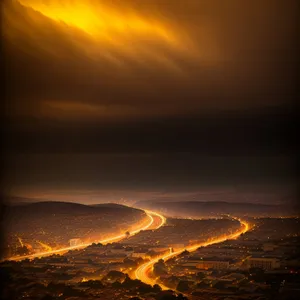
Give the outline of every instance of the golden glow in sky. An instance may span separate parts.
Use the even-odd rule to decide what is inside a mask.
[[[3,38],[10,67],[16,84],[22,83],[23,91],[19,90],[15,98],[18,105],[11,105],[9,114],[18,116],[31,115],[43,118],[90,121],[107,119],[126,120],[200,113],[205,111],[254,107],[285,102],[291,90],[293,71],[292,63],[284,64],[285,59],[292,60],[294,23],[294,6],[268,0],[259,2],[232,1],[206,0],[201,1],[191,0],[7,0],[3,5]],[[278,29],[278,16],[283,19]],[[286,73],[284,81],[280,75]]]
[[[107,0],[105,6],[102,1],[89,1],[75,0],[71,1],[55,0],[46,1],[36,0],[19,0],[20,3],[25,6],[30,7],[48,17],[54,20],[63,22],[70,26],[74,26],[81,29],[95,37],[109,40],[113,38],[113,34],[121,33],[124,34],[138,34],[151,36],[155,36],[163,40],[171,42],[176,40],[171,33],[156,20],[147,19],[139,15],[135,11],[123,7],[118,9],[107,6]]]
[[[174,74],[184,75],[184,72],[177,59],[179,57],[192,58],[199,54],[189,36],[183,33],[183,28],[170,21],[170,18],[165,17],[153,8],[149,9],[143,9],[133,6],[133,2],[127,1],[115,1],[101,0],[97,1],[85,0],[13,0],[13,5],[4,11],[5,28],[6,34],[13,38],[13,42],[32,54],[32,50],[27,50],[24,44],[33,43],[34,51],[41,50],[55,57],[63,59],[69,59],[70,54],[80,51],[78,57],[86,57],[94,61],[104,62],[119,68],[138,67],[150,70],[165,70]],[[19,9],[19,14],[15,13]],[[25,42],[21,42],[23,38]]]

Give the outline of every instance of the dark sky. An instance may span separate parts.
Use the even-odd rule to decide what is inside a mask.
[[[87,189],[186,190],[215,185],[259,184],[264,185],[292,182],[295,178],[293,157],[296,152],[294,145],[294,105],[296,92],[297,46],[296,39],[298,0],[272,0],[258,1],[180,0],[70,1],[63,6],[64,1],[47,1],[21,0],[5,2],[3,6],[3,28],[7,86],[6,91],[5,123],[7,131],[6,148],[9,155],[6,166],[7,188],[13,193],[22,186],[34,193],[34,189]]]

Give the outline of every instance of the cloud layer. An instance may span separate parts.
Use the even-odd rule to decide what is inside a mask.
[[[224,2],[215,0],[193,1],[150,0],[102,1],[57,1],[14,0],[5,2],[3,11],[4,29],[4,42],[7,59],[7,68],[11,86],[8,90],[11,101],[7,109],[12,116],[29,115],[40,118],[53,117],[63,120],[86,119],[126,119],[195,113],[208,110],[257,107],[288,102],[292,97],[295,83],[296,41],[296,21],[297,1],[242,1],[233,0]],[[50,107],[47,117],[45,107]],[[79,106],[83,108],[78,115]],[[95,111],[86,108],[94,107]]]

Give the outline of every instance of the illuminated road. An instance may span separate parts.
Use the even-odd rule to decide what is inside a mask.
[[[203,247],[214,244],[223,242],[229,239],[234,239],[238,237],[242,234],[248,231],[250,227],[248,223],[240,219],[234,218],[240,222],[241,226],[240,230],[235,233],[212,239],[209,241],[190,246],[171,253],[167,254],[157,257],[146,263],[137,268],[135,272],[135,277],[145,283],[152,285],[157,284],[156,279],[150,277],[152,271],[153,265],[161,259],[165,261],[173,257],[178,255],[186,250],[190,252],[197,250],[199,247]],[[159,284],[161,288],[165,290],[170,289],[162,284]]]
[[[20,261],[21,260],[47,256],[55,254],[62,254],[70,250],[81,249],[86,247],[92,244],[93,243],[84,243],[79,245],[67,247],[62,248],[44,252],[41,252],[29,255],[11,257],[8,260]],[[144,226],[131,231],[130,232],[130,236],[137,234],[141,231],[143,230],[152,229],[157,229],[163,225],[166,221],[165,217],[155,212],[154,212],[146,210],[144,211],[149,219],[149,222]],[[127,237],[126,233],[124,233],[116,236],[110,237],[106,239],[97,241],[95,242],[98,243],[105,244],[119,241]],[[154,222],[154,217],[159,218],[160,221],[158,223],[154,228],[151,228]]]

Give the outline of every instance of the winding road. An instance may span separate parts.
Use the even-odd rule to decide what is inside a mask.
[[[68,251],[72,250],[81,249],[91,245],[93,243],[84,243],[79,245],[66,247],[49,251],[41,252],[28,255],[11,257],[7,260],[20,261],[26,259],[30,259],[43,257],[48,256],[55,254],[62,254]],[[146,225],[142,226],[144,227],[139,227],[131,231],[130,232],[131,237],[132,236],[139,233],[141,231],[145,230],[150,229],[154,222],[154,218],[158,218],[159,221],[157,223],[153,229],[157,229],[164,225],[166,221],[165,217],[155,212],[145,210],[145,212],[149,220]],[[98,242],[96,243],[106,244],[119,241],[127,237],[126,233],[126,229],[125,233],[110,237],[103,240],[96,241]]]
[[[186,250],[190,252],[196,251],[200,247],[205,247],[214,244],[223,242],[230,239],[234,239],[238,237],[249,230],[249,225],[247,222],[237,218],[232,218],[239,221],[242,227],[236,232],[232,234],[226,235],[221,237],[217,237],[213,239],[208,242],[205,242],[190,246],[168,254],[162,255],[153,259],[146,263],[138,267],[135,272],[135,277],[145,283],[152,285],[157,284],[157,280],[151,277],[152,269],[155,263],[162,259],[165,261],[171,258],[180,254]],[[162,289],[165,290],[170,289],[162,284],[159,284]]]
[[[250,227],[246,221],[236,218],[232,217],[240,222],[240,229],[234,233],[213,238],[208,241],[192,245],[170,253],[159,256],[143,264],[136,269],[134,273],[136,279],[138,279],[148,284],[152,285],[157,284],[157,280],[151,277],[151,273],[154,265],[157,262],[161,259],[165,261],[180,254],[186,250],[190,252],[195,251],[200,247],[203,247],[218,243],[220,243],[230,239],[234,239],[238,237],[242,234],[248,231]],[[130,234],[131,236],[139,233],[140,231],[150,229],[158,229],[166,223],[166,218],[162,215],[158,213],[152,211],[144,210],[149,220],[147,224],[143,226],[131,231]],[[56,254],[62,254],[70,250],[81,249],[87,247],[93,243],[84,243],[79,245],[62,248],[49,251],[36,253],[29,255],[21,256],[17,256],[9,258],[8,260],[20,261],[20,260],[37,258],[51,255]],[[127,237],[126,233],[116,235],[103,240],[99,240],[98,243],[105,244],[119,241]],[[165,290],[170,289],[162,284],[159,284],[162,289]],[[158,218],[156,222],[154,222],[154,218]],[[153,228],[150,227],[156,224]]]

